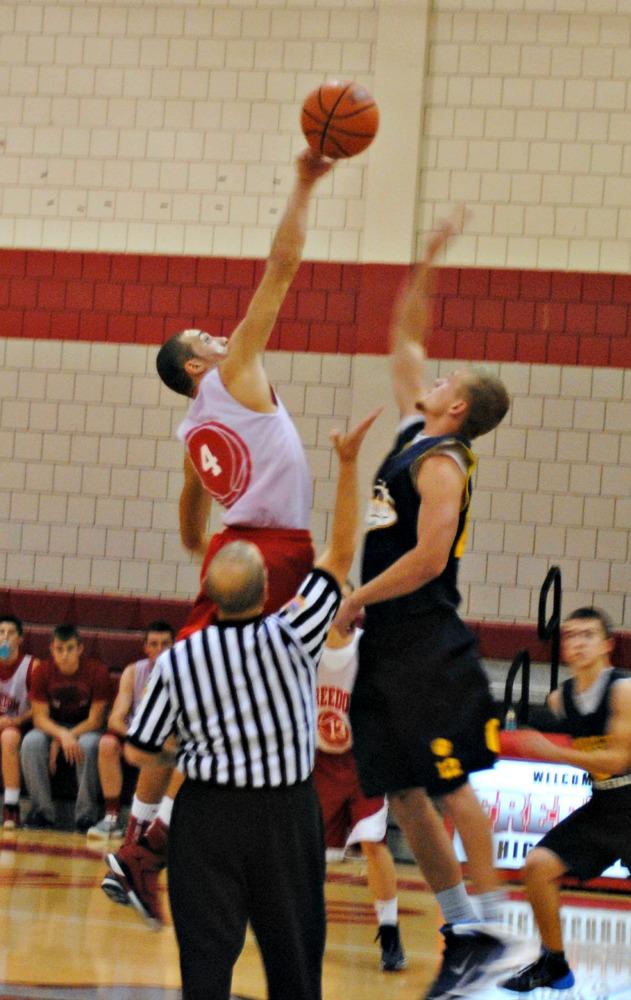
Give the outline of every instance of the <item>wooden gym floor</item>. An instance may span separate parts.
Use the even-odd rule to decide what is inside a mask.
[[[148,930],[134,911],[112,904],[98,887],[104,871],[103,850],[76,834],[22,831],[0,833],[0,1000],[176,1000],[179,996],[178,954],[172,926],[156,933]],[[324,1000],[420,1000],[433,977],[441,949],[438,931],[440,919],[432,896],[426,891],[414,866],[398,865],[401,930],[409,964],[404,973],[384,974],[379,970],[374,918],[360,860],[330,866],[327,889],[329,923],[324,978]],[[608,896],[575,892],[564,896],[566,934],[577,983],[575,989],[554,996],[572,1000],[631,1000],[631,898],[618,894]],[[242,998],[261,1000],[266,996],[263,976],[254,941],[249,937],[234,974],[233,992]],[[535,943],[531,915],[519,886],[513,886],[505,915],[510,924]],[[513,995],[495,988],[478,993],[479,1000],[506,1000]],[[549,1000],[550,990],[531,994],[533,1000]]]

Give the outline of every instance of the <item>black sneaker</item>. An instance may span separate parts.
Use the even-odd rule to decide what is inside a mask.
[[[425,1000],[453,1000],[453,998],[465,996],[472,990],[488,983],[505,955],[506,949],[505,943],[497,937],[478,928],[482,925],[457,924],[459,925],[446,925],[441,929],[445,942],[441,968],[437,977],[426,995]]]
[[[529,992],[540,987],[549,987],[556,990],[563,990],[572,988],[575,983],[575,978],[565,958],[552,955],[545,950],[535,962],[527,966],[513,976],[499,983],[504,989],[520,993]]]
[[[382,952],[380,965],[383,972],[393,972],[402,970],[406,967],[407,961],[401,943],[398,925],[390,925],[386,924],[379,927],[375,940],[379,940]]]
[[[54,821],[50,819],[41,812],[37,810],[31,810],[27,815],[24,821],[24,826],[29,829],[41,830],[54,828]]]
[[[75,819],[75,828],[78,833],[86,834],[96,821],[93,816],[83,816]]]

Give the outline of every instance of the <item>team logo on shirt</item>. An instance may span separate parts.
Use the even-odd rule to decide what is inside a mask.
[[[373,495],[368,507],[365,519],[367,530],[371,530],[388,527],[396,523],[398,518],[394,502],[386,483],[382,480],[377,480],[373,487]]]
[[[189,454],[204,487],[223,507],[229,508],[245,493],[250,484],[252,472],[252,462],[250,452],[244,441],[234,430],[216,421],[208,421],[193,429],[187,437],[187,446]]]
[[[318,730],[318,745],[324,752],[333,753],[341,753],[350,749],[352,742],[350,727],[344,715],[334,708],[327,708],[318,712],[317,724]]]
[[[14,715],[18,713],[19,707],[19,701],[15,698],[8,694],[0,693],[0,715]]]

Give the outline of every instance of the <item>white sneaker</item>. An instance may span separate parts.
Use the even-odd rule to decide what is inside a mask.
[[[99,839],[120,838],[124,836],[124,829],[121,823],[119,815],[114,814],[106,814],[98,823],[88,829],[87,833],[87,837],[93,839]]]

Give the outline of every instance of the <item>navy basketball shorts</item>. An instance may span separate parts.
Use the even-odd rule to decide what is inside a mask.
[[[493,766],[499,746],[499,728],[486,674],[479,659],[473,634],[450,609],[439,609],[403,622],[399,631],[371,635],[368,629],[361,638],[358,674],[351,700],[350,713],[356,759],[364,793],[369,796],[387,794],[410,788],[424,788],[431,797],[439,797],[450,793],[466,782],[470,773]]]
[[[599,790],[595,789],[592,798],[551,829],[538,843],[537,847],[546,848],[559,857],[567,867],[567,872],[583,881],[600,876],[610,865],[620,859],[631,870],[631,784],[617,789]]]

